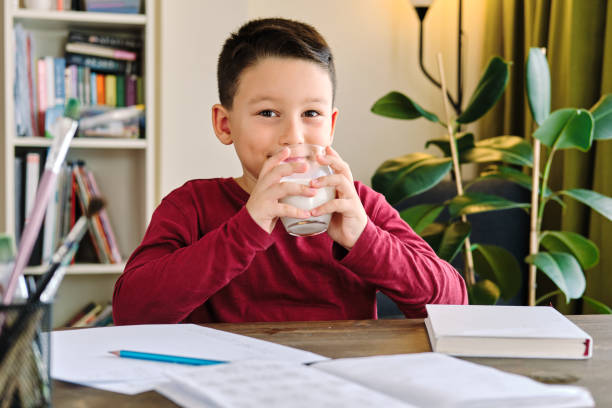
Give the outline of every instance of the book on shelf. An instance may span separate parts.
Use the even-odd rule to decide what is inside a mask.
[[[572,359],[586,359],[592,356],[593,340],[590,336],[554,308],[549,306],[445,305],[426,305],[428,316],[425,323],[433,351],[459,356],[484,357],[547,358]]]
[[[138,61],[129,61],[119,60],[82,54],[78,54],[70,52],[66,52],[65,56],[66,60],[66,64],[88,67],[93,71],[108,74],[139,74],[139,65]]]
[[[120,60],[131,61],[136,61],[138,57],[137,52],[125,50],[117,48],[112,48],[95,44],[74,42],[74,43],[68,42],[65,47],[67,52],[101,57]]]
[[[28,152],[25,157],[26,162],[24,186],[24,220],[20,223],[25,228],[26,223],[27,223],[35,202],[36,194],[42,169],[40,164],[41,160],[41,154],[36,152]],[[31,266],[40,264],[42,255],[42,234],[39,234],[36,240],[32,250],[28,265]]]
[[[54,56],[46,55],[37,59],[33,34],[20,24],[14,26],[15,42],[15,74],[14,101],[15,133],[18,137],[37,136],[46,136],[49,127],[69,98],[77,98],[83,106],[93,106],[102,105],[114,107],[131,106],[144,103],[144,91],[139,73],[142,42],[139,38],[122,37],[103,34],[99,35],[93,33],[86,36],[84,32],[72,31],[67,35],[75,41],[67,43],[65,55]],[[95,137],[104,137],[101,133]],[[111,54],[116,58],[108,58]]]
[[[84,43],[119,49],[134,51],[141,51],[143,44],[140,38],[133,37],[124,37],[100,33],[94,33],[77,30],[73,30],[69,32],[67,39],[68,43]]]
[[[103,196],[91,171],[86,168],[83,161],[74,162],[70,161],[63,165],[58,176],[56,189],[52,195],[45,213],[44,223],[35,245],[28,265],[33,266],[47,264],[52,255],[78,219],[84,212],[93,196]],[[86,263],[122,263],[122,258],[107,210],[103,210],[91,219],[88,231],[80,243],[73,262]],[[25,167],[20,166],[21,171],[15,173],[15,188],[16,212],[15,227],[19,235],[26,222],[24,218],[33,204],[41,168],[41,154],[35,151],[22,154],[16,158],[16,166],[25,160]]]
[[[93,301],[88,303],[70,318],[68,322],[63,326],[72,328],[81,327],[98,327],[109,326],[113,324],[112,315],[112,304],[110,303],[104,305]]]

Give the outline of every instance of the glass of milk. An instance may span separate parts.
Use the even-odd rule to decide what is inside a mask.
[[[296,173],[282,178],[280,182],[292,182],[307,185],[309,185],[311,180],[324,176],[329,175],[333,173],[330,167],[325,165],[321,165],[316,159],[317,154],[324,155],[325,149],[323,146],[309,144],[289,145],[291,152],[289,157],[284,161],[289,162],[305,162],[308,166],[306,172],[302,173]],[[287,232],[292,235],[297,236],[312,236],[326,231],[331,218],[331,214],[323,214],[323,215],[302,219],[287,217],[281,217],[281,220]],[[326,202],[335,198],[336,194],[335,187],[323,187],[317,189],[316,195],[312,197],[302,196],[287,196],[279,201],[304,210],[310,210],[319,206]]]

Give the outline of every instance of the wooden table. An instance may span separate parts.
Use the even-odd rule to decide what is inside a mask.
[[[332,358],[353,357],[390,354],[425,352],[431,351],[424,324],[422,319],[388,320],[263,323],[224,324],[206,324],[206,326],[306,350]],[[466,360],[498,368],[505,371],[588,387],[599,407],[612,407],[612,394],[610,390],[612,383],[612,315],[568,316],[573,321],[590,334],[594,340],[593,358],[586,360],[521,359],[470,358]],[[56,407],[149,407],[176,407],[176,405],[154,391],[131,396],[108,392],[54,380],[53,403]]]

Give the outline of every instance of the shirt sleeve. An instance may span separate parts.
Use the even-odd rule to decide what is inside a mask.
[[[266,249],[273,243],[272,238],[255,223],[244,207],[220,226],[200,236],[196,215],[183,212],[182,207],[165,198],[155,212],[141,244],[128,260],[125,270],[116,283],[113,298],[113,312],[115,324],[176,323],[183,321],[188,315],[237,276],[246,270],[257,253]]]
[[[365,229],[352,249],[342,255],[336,243],[335,256],[340,262],[362,278],[393,299],[406,316],[412,318],[426,316],[425,304],[444,304],[466,304],[468,300],[464,279],[450,264],[439,258],[427,243],[411,229],[409,225],[403,221],[396,210],[387,203],[383,196],[362,185],[358,185],[358,190],[369,218]]]

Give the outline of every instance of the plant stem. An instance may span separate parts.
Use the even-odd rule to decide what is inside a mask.
[[[541,141],[533,137],[533,156],[532,181],[532,188],[530,220],[530,255],[535,255],[538,251],[539,244],[538,239],[539,232],[538,225],[538,204],[539,182],[540,152],[541,148]],[[528,287],[528,306],[535,306],[536,284],[536,275],[537,269],[535,264],[529,264]]]
[[[545,300],[546,299],[557,295],[562,293],[562,291],[558,289],[557,290],[550,292],[542,296],[535,301],[535,305],[539,304]]]
[[[446,94],[446,85],[443,66],[442,54],[438,52],[438,66],[440,75],[446,118],[447,127],[449,135],[449,141],[453,165],[453,169],[455,176],[455,181],[458,195],[463,195],[462,179],[460,169],[459,160],[453,127],[451,123],[449,102],[445,96]],[[467,285],[471,286],[475,283],[474,266],[471,248],[471,243],[468,235],[464,242],[464,251],[466,263],[466,267],[465,276]],[[461,218],[463,222],[467,223],[467,216],[462,214]]]
[[[544,213],[544,209],[548,199],[545,198],[545,190],[548,184],[548,181],[552,164],[553,157],[555,152],[556,152],[556,148],[553,146],[547,159],[542,181],[540,192],[540,206],[538,212],[538,223],[537,227],[539,232],[541,230],[541,226]]]

